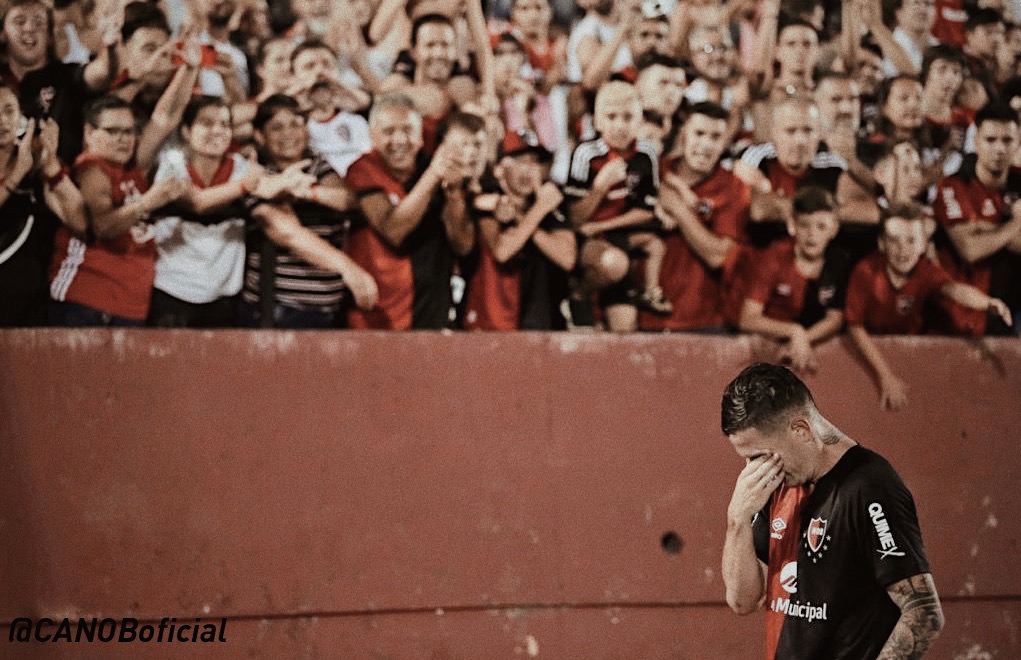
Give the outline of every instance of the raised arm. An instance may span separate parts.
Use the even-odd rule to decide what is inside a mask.
[[[922,573],[894,583],[888,587],[887,591],[891,599],[901,611],[901,616],[883,648],[878,655],[877,660],[901,660],[921,658],[944,627],[944,615],[931,573]]]
[[[185,108],[190,98],[199,73],[198,62],[199,62],[198,47],[194,46],[188,49],[193,51],[177,71],[158,101],[152,115],[146,124],[139,139],[136,158],[139,165],[144,171],[151,166],[163,144],[172,132],[178,128]]]
[[[892,31],[883,23],[881,0],[859,0],[859,12],[864,23],[880,48],[885,58],[890,60],[900,74],[917,75],[921,72],[905,51],[894,38]]]
[[[757,51],[755,61],[756,65],[748,74],[753,86],[753,96],[767,95],[773,84],[774,76],[773,64],[778,33],[778,29],[780,6],[780,0],[767,0],[763,7],[757,34]]]
[[[754,544],[753,523],[754,516],[766,505],[771,495],[781,483],[782,464],[776,455],[761,455],[749,461],[738,477],[727,512],[727,523],[722,558],[722,576],[726,591],[726,602],[735,613],[743,615],[752,613],[762,607],[766,594],[766,567],[757,557]]]
[[[587,44],[584,39],[578,46],[580,52],[585,45],[585,53],[579,52],[579,58],[583,70],[582,85],[585,89],[594,92],[605,82],[609,79],[613,63],[620,49],[635,26],[637,15],[635,11],[629,11],[622,19],[617,29],[609,40],[599,46],[594,46],[594,42]]]
[[[121,40],[121,27],[123,23],[123,4],[118,1],[108,0],[97,9],[97,27],[101,37],[102,45],[95,59],[87,64],[83,70],[83,78],[87,90],[92,93],[101,93],[107,90],[119,72],[117,49]]]
[[[44,198],[47,205],[64,225],[77,236],[85,236],[88,228],[88,216],[84,200],[80,191],[66,174],[57,156],[57,150],[59,142],[59,127],[53,118],[45,120],[39,138],[41,147],[37,160],[40,172],[47,182],[44,187]],[[30,144],[33,133],[31,126],[24,139]]]

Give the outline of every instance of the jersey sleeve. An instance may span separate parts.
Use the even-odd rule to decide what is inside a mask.
[[[861,483],[857,494],[858,500],[855,525],[862,551],[868,554],[874,576],[879,584],[886,587],[896,582],[921,573],[929,572],[929,564],[924,548],[914,500],[910,492],[894,469],[883,460],[869,470],[869,477]]]
[[[562,187],[566,202],[580,200],[590,191],[596,172],[592,165],[594,150],[591,143],[586,142],[577,146],[572,155],[570,168],[567,183]]]
[[[377,192],[385,192],[381,175],[366,156],[362,156],[349,167],[344,181],[358,197],[362,198]]]
[[[918,266],[919,276],[922,280],[923,290],[923,297],[927,298],[938,293],[943,286],[955,280],[950,275],[941,265],[935,263],[924,257],[919,262]]]

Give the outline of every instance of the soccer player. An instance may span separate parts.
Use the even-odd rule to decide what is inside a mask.
[[[855,442],[821,414],[807,386],[786,367],[759,363],[744,369],[727,387],[722,398],[721,429],[746,463],[737,480],[728,508],[722,567],[727,603],[737,614],[748,614],[766,606],[766,658],[920,658],[938,635],[945,620],[925,552],[912,495],[892,466],[883,457]]]

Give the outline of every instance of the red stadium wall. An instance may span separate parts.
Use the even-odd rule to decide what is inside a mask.
[[[73,644],[26,645],[9,642],[9,622],[16,616],[228,619],[225,645],[112,644],[94,649],[104,657],[435,658],[761,658],[762,616],[739,618],[725,610],[719,568],[726,505],[740,462],[718,430],[719,394],[732,375],[763,352],[752,340],[679,336],[499,335],[19,330],[0,333],[0,657],[82,657],[84,649]],[[913,490],[948,623],[930,658],[1021,658],[1020,502],[1021,342],[890,338],[880,344],[911,385],[911,405],[903,414],[880,413],[873,384],[843,341],[820,349],[821,372],[809,380],[822,410],[846,432],[889,457]]]

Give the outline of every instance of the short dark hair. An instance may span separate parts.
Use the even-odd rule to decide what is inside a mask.
[[[325,50],[336,56],[334,49],[320,39],[309,39],[297,45],[292,51],[290,56],[290,60],[292,64],[299,55],[307,51],[320,50]]]
[[[983,123],[987,121],[993,121],[1011,123],[1021,125],[1021,119],[1016,111],[1006,102],[1002,100],[995,100],[988,103],[979,110],[975,116],[974,123],[976,130],[980,128]]]
[[[926,85],[931,67],[936,61],[941,60],[947,61],[956,64],[961,68],[963,73],[965,69],[965,57],[963,51],[952,45],[942,43],[930,47],[925,50],[919,78],[923,85]]]
[[[157,6],[149,2],[136,1],[125,5],[123,24],[121,30],[122,41],[126,42],[140,29],[148,28],[161,30],[169,36],[171,32],[167,19],[162,10]]]
[[[923,206],[917,202],[911,201],[892,204],[888,207],[881,208],[880,221],[880,233],[884,231],[889,221],[896,218],[911,221],[923,221],[926,216],[925,210]]]
[[[208,107],[219,107],[226,108],[230,114],[231,109],[229,104],[221,97],[203,95],[192,99],[186,106],[183,112],[180,126],[192,127],[199,113],[204,109]]]
[[[760,362],[746,368],[728,384],[723,395],[721,405],[721,427],[723,434],[729,436],[747,429],[772,429],[780,421],[783,414],[794,409],[810,404],[814,406],[814,400],[808,388],[794,372],[783,366]]]
[[[889,78],[884,79],[879,91],[878,98],[880,108],[884,107],[889,99],[890,95],[895,84],[902,81],[911,82],[921,84],[918,77],[910,74],[901,73]]]
[[[102,113],[109,110],[125,110],[132,111],[131,105],[123,99],[114,95],[106,95],[94,100],[87,105],[84,112],[84,117],[85,123],[93,127],[99,127],[99,119]]]
[[[706,116],[712,119],[728,121],[730,117],[729,111],[719,104],[707,101],[703,101],[695,104],[689,108],[687,115],[690,117],[698,114]]]
[[[281,110],[286,110],[302,117],[301,107],[298,101],[293,97],[283,94],[278,93],[270,96],[259,104],[252,122],[254,130],[262,130],[266,124]]]
[[[979,8],[968,12],[968,17],[965,24],[965,31],[967,32],[982,26],[1000,23],[1004,22],[1003,15],[997,10],[990,8]]]
[[[813,24],[802,18],[791,17],[781,18],[780,24],[778,25],[776,38],[778,43],[782,32],[791,27],[803,27],[812,31],[819,38],[819,32]]]
[[[792,201],[794,214],[799,215],[807,215],[822,211],[832,212],[836,210],[836,203],[832,194],[826,190],[818,186],[808,186],[798,190]]]
[[[418,34],[422,26],[429,24],[442,24],[454,29],[454,24],[448,17],[442,14],[434,13],[429,13],[421,16],[414,20],[412,27],[411,40],[411,48],[417,47]]]
[[[676,68],[684,69],[683,64],[677,59],[655,51],[651,51],[638,57],[635,62],[635,68],[639,73],[652,66],[659,65],[667,68],[678,69]]]
[[[451,114],[442,124],[437,133],[437,144],[442,143],[448,133],[455,128],[460,129],[468,133],[475,134],[486,129],[486,121],[477,115],[460,111]]]

